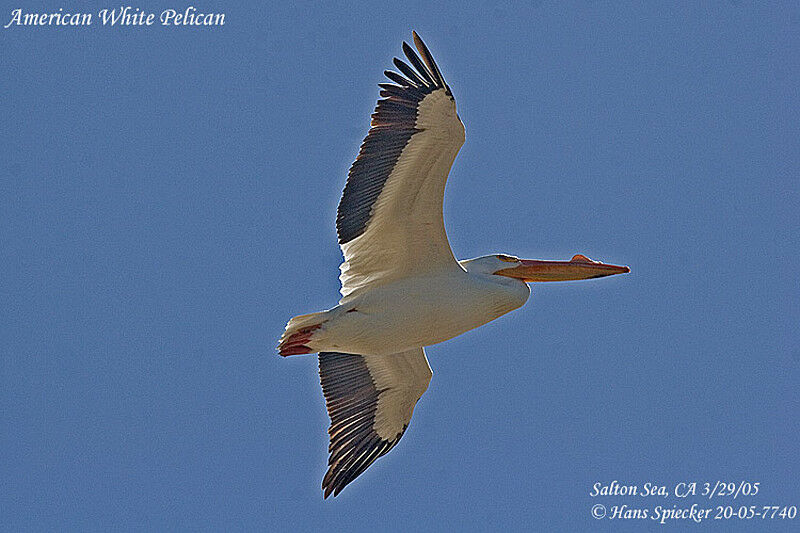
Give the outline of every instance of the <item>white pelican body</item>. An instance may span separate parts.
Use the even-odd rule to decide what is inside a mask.
[[[337,306],[314,317],[313,322],[321,325],[306,344],[312,352],[334,351],[355,354],[389,355],[413,348],[439,343],[482,325],[522,306],[529,297],[530,289],[524,281],[473,271],[467,271],[455,262],[452,267],[418,277],[404,278],[345,299]],[[504,263],[492,256],[471,261],[482,266],[497,264],[495,270],[502,268]]]
[[[371,127],[350,170],[337,213],[337,231],[345,262],[341,265],[342,299],[334,309],[291,318],[278,346],[281,356],[319,352],[320,379],[330,419],[329,468],[322,482],[325,496],[337,493],[398,442],[409,422],[415,405],[428,386],[432,374],[423,349],[480,326],[523,305],[531,294],[526,282],[587,279],[626,272],[628,268],[594,262],[579,254],[568,261],[537,261],[496,254],[460,262],[455,259],[446,237],[442,209],[445,185],[452,164],[465,138],[465,130],[456,112],[455,101],[428,49],[414,32],[414,41],[420,57],[405,42],[402,46],[410,65],[396,58],[393,63],[403,74],[385,71],[394,84],[380,84],[382,97],[372,117]]]

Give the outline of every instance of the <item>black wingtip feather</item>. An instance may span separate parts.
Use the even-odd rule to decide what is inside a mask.
[[[402,47],[404,53],[409,61],[418,72],[425,80],[427,86],[434,87],[438,86],[433,75],[424,64],[412,47],[405,42],[404,41]]]
[[[442,75],[429,50],[422,40],[414,30],[412,33],[415,45],[423,60],[433,76],[438,86],[442,87],[446,86]]]
[[[399,85],[406,86],[413,86],[410,81],[405,78],[400,74],[389,70],[385,70],[384,75],[391,80]]]
[[[393,58],[393,62],[396,67],[411,81],[413,86],[425,86],[426,84],[422,78],[407,64],[401,60],[397,58]]]

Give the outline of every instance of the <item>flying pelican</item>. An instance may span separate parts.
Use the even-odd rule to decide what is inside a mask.
[[[630,272],[628,267],[603,264],[578,254],[568,261],[522,260],[509,255],[494,254],[458,262],[451,251],[443,221],[443,194],[451,165],[465,139],[465,129],[456,112],[454,97],[429,51],[415,31],[412,37],[419,55],[404,41],[403,50],[409,62],[394,58],[394,64],[400,72],[384,71],[392,83],[383,83],[371,127],[349,172],[338,208],[336,223],[339,243],[344,256],[340,276],[342,297],[338,305],[326,311],[291,318],[277,347],[281,356],[319,352],[320,379],[330,420],[329,466],[322,483],[325,498],[338,493],[377,459],[397,445],[409,423],[415,406],[433,376],[423,349],[480,326],[522,306],[531,294],[527,282],[583,280]]]

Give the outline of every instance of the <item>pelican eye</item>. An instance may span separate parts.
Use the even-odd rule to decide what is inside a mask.
[[[500,260],[506,262],[514,263],[519,262],[519,259],[515,257],[501,254],[498,254],[497,257]]]

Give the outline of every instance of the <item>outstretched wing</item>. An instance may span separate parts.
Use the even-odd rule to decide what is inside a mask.
[[[401,438],[410,421],[415,405],[428,386],[432,375],[423,348],[416,348],[408,351],[386,356],[360,355],[326,352],[319,353],[319,373],[327,410],[331,420],[328,469],[322,483],[325,499],[331,494],[335,496],[378,458],[393,448]]]
[[[369,284],[381,284],[407,275],[411,272],[423,272],[447,266],[457,267],[445,232],[442,209],[445,185],[451,166],[465,138],[465,130],[457,114],[453,96],[426,46],[414,32],[414,41],[420,56],[404,41],[403,50],[410,64],[395,58],[394,64],[402,74],[386,70],[385,75],[395,83],[381,83],[381,98],[372,117],[371,127],[350,170],[337,213],[337,233],[345,259],[340,268],[343,299]]]

